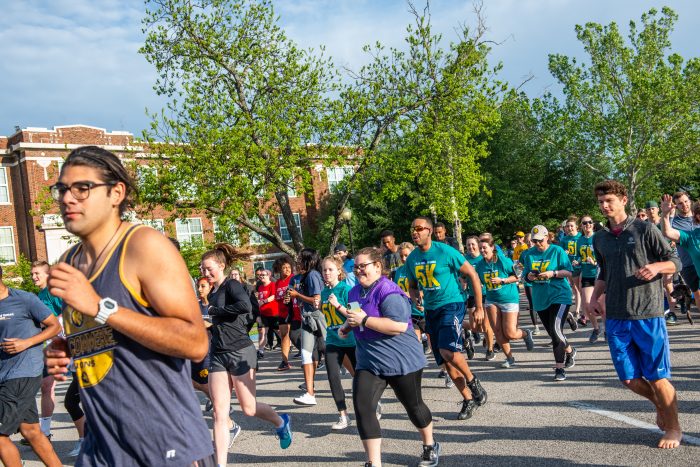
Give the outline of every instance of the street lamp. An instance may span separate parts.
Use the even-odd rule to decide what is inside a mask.
[[[350,223],[352,216],[352,211],[346,207],[341,213],[341,217],[345,222],[348,229],[349,234],[350,248],[351,254],[355,255],[354,254],[354,248],[352,234],[351,223]]]

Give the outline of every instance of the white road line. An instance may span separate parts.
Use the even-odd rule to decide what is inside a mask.
[[[573,401],[568,403],[572,407],[587,411],[636,427],[648,430],[660,434],[664,434],[656,425],[644,422],[617,412],[602,409],[587,403],[577,401]],[[700,438],[683,434],[683,442],[700,447]]]

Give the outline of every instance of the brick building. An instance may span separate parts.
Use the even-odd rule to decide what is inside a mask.
[[[83,125],[56,126],[52,129],[34,128],[18,129],[9,137],[0,136],[0,260],[2,264],[15,263],[20,254],[31,260],[56,261],[75,238],[64,229],[57,207],[49,195],[48,187],[57,181],[59,171],[64,159],[72,149],[86,145],[97,145],[113,152],[126,160],[145,158],[144,148],[135,143],[131,133],[120,131],[109,132],[104,129]],[[290,204],[298,225],[313,225],[320,208],[320,202],[338,182],[353,169],[346,167],[325,168],[320,165],[311,169],[313,192],[302,194],[291,193]],[[205,215],[194,214],[186,219],[167,220],[170,213],[156,208],[149,219],[138,219],[134,214],[131,220],[145,223],[183,242],[199,239],[209,243],[222,234],[212,220]],[[251,250],[253,262],[249,265],[249,272],[257,265],[269,266],[281,253],[255,233],[233,231],[227,239]],[[291,240],[284,221],[279,215],[275,225],[283,238]]]

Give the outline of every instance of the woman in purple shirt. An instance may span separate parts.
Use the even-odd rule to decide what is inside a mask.
[[[352,329],[356,342],[356,372],[353,382],[353,400],[359,433],[368,459],[364,467],[381,466],[381,432],[375,409],[386,386],[391,386],[398,399],[405,408],[412,423],[418,428],[423,444],[423,451],[420,466],[437,466],[441,446],[433,440],[432,414],[422,399],[421,390],[422,372],[426,362],[421,344],[416,337],[411,325],[411,309],[409,301],[398,285],[382,275],[382,255],[376,248],[364,248],[356,254],[354,270],[358,283],[350,290],[348,299],[349,305],[347,324],[339,330],[339,336],[343,337]]]

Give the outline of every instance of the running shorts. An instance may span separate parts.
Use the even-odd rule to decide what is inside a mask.
[[[671,375],[670,348],[665,319],[660,317],[646,319],[630,320],[606,319],[606,326],[607,339],[613,363],[620,380],[624,381],[643,377],[648,380],[670,379]]]
[[[256,350],[251,341],[251,345],[235,351],[220,353],[213,353],[210,358],[210,362],[209,373],[225,371],[234,376],[241,376],[248,373],[251,370],[257,370],[258,363]]]
[[[434,357],[439,367],[444,361],[438,350],[443,349],[455,352],[461,352],[463,348],[462,331],[462,323],[464,319],[465,311],[464,302],[456,302],[447,304],[434,310],[426,310],[425,316],[426,324],[426,331],[430,338],[432,348]]]
[[[42,376],[36,376],[34,377],[27,377],[10,379],[0,383],[0,435],[9,436],[17,432],[21,424],[34,424],[39,422],[38,413],[36,402],[36,397],[41,385]]]

